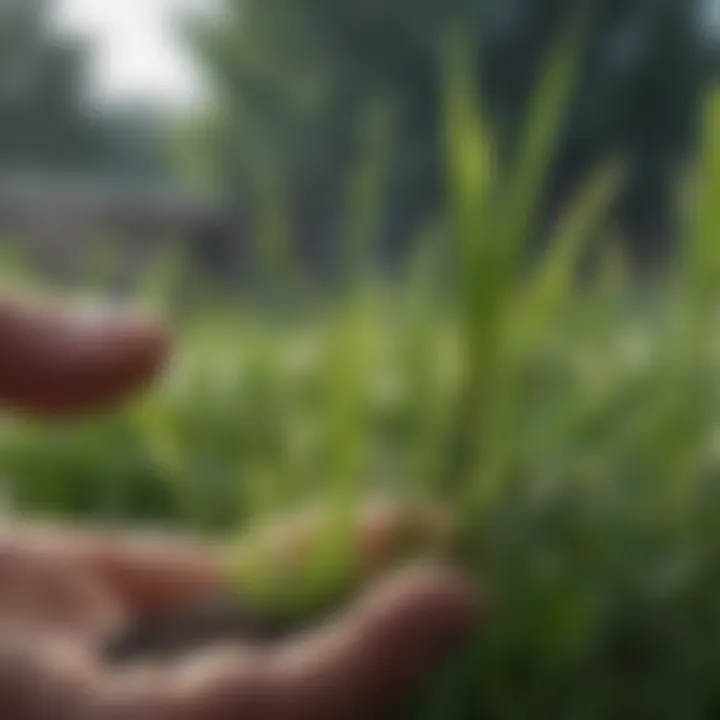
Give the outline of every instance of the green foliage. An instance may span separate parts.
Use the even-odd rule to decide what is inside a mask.
[[[256,180],[269,162],[281,170],[292,197],[291,210],[298,243],[319,242],[322,254],[331,256],[343,199],[336,190],[352,173],[363,148],[357,144],[358,125],[370,105],[392,101],[396,119],[393,154],[388,159],[388,179],[378,248],[391,263],[404,255],[408,242],[426,222],[442,214],[454,200],[444,181],[443,76],[438,70],[439,39],[453,27],[462,27],[470,39],[469,55],[483,95],[483,111],[498,143],[491,172],[508,172],[523,151],[525,124],[540,78],[538,70],[568,16],[585,15],[587,43],[577,61],[578,76],[564,132],[553,150],[552,163],[542,188],[542,215],[534,233],[540,241],[553,236],[552,225],[595,166],[605,155],[622,153],[626,160],[627,181],[615,209],[624,240],[641,261],[664,255],[673,232],[680,170],[695,151],[701,95],[709,80],[711,59],[703,29],[700,0],[581,0],[511,0],[400,0],[390,3],[325,0],[225,0],[219,21],[205,26],[199,34],[200,55],[216,85],[218,102],[213,121],[218,133],[208,146],[220,185],[232,202],[252,206]]]

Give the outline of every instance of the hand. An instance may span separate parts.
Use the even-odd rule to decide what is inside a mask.
[[[128,625],[136,617],[181,607],[226,584],[215,552],[178,541],[149,541],[101,533],[80,533],[9,525],[0,531],[0,717],[10,720],[121,720],[285,720],[344,720],[377,717],[419,682],[470,633],[476,614],[476,599],[467,578],[450,567],[429,562],[387,575],[379,572],[386,549],[407,518],[398,508],[389,515],[368,514],[360,529],[362,553],[378,578],[354,604],[319,627],[276,648],[226,645],[160,664],[148,662],[129,667],[110,666],[98,651],[100,639]],[[151,379],[167,354],[167,335],[159,325],[125,316],[90,325],[70,312],[33,309],[16,302],[0,302],[0,397],[9,407],[37,414],[63,415],[105,407]]]
[[[449,568],[431,564],[412,567],[385,578],[361,596],[354,606],[312,631],[274,649],[229,644],[172,661],[117,667],[106,663],[99,652],[100,640],[131,622],[137,616],[182,606],[223,586],[222,573],[211,552],[174,542],[165,544],[103,535],[72,535],[58,531],[8,527],[0,539],[0,716],[9,720],[43,720],[56,717],[71,720],[113,720],[120,717],[141,720],[266,720],[290,718],[320,720],[379,717],[407,692],[464,639],[475,617],[473,593],[464,577]]]

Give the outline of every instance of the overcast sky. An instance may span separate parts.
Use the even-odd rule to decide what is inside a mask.
[[[94,85],[97,93],[110,100],[147,99],[182,106],[203,100],[203,82],[199,77],[189,52],[176,37],[173,28],[173,17],[184,10],[205,11],[212,7],[216,0],[53,0],[61,24],[89,35],[96,43],[97,63],[94,69]],[[714,27],[720,29],[720,0],[704,0]]]
[[[151,100],[178,105],[188,105],[202,100],[202,82],[198,76],[190,54],[174,34],[173,19],[180,11],[207,8],[212,0],[54,0],[58,21],[65,27],[80,31],[91,38],[95,45],[97,62],[94,68],[93,81],[95,92],[112,101],[130,99]]]

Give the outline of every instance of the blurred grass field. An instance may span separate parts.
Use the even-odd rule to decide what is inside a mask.
[[[266,230],[269,291],[276,304],[205,294],[203,302],[179,310],[186,276],[171,263],[151,270],[139,298],[160,305],[176,322],[181,342],[175,362],[159,385],[119,414],[55,428],[7,417],[0,435],[0,475],[9,513],[168,524],[203,533],[231,533],[256,519],[318,496],[352,503],[371,486],[446,501],[460,513],[463,555],[488,592],[490,620],[471,648],[408,713],[412,718],[712,719],[720,714],[720,403],[718,310],[720,282],[720,99],[708,100],[703,161],[689,188],[684,252],[670,278],[643,289],[629,279],[619,258],[608,251],[592,277],[578,281],[577,264],[598,233],[622,178],[622,161],[599,168],[557,228],[556,241],[540,263],[527,272],[523,259],[562,116],[563,100],[573,79],[572,43],[559,46],[528,122],[527,140],[513,173],[495,174],[491,141],[472,102],[460,52],[448,68],[447,117],[448,182],[453,205],[449,225],[432,229],[403,278],[390,283],[361,262],[379,192],[382,164],[373,153],[351,191],[347,290],[327,303],[308,299],[284,250],[287,230],[269,208]],[[439,254],[440,238],[452,241],[453,252]]]

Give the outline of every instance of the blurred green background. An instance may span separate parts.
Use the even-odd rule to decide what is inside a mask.
[[[469,650],[407,711],[410,718],[689,720],[720,716],[720,338],[717,321],[720,293],[720,97],[716,92],[718,21],[715,5],[687,0],[291,0],[226,0],[174,28],[204,71],[209,97],[189,110],[101,104],[85,86],[93,52],[51,23],[52,2],[17,0],[0,7],[0,219],[3,284],[52,285],[134,299],[162,309],[180,330],[179,355],[157,388],[121,412],[71,425],[50,427],[6,416],[0,436],[0,479],[8,513],[163,525],[206,533],[235,533],[251,520],[318,496],[352,499],[371,487],[445,500],[461,514],[463,555],[488,592],[491,620]]]

